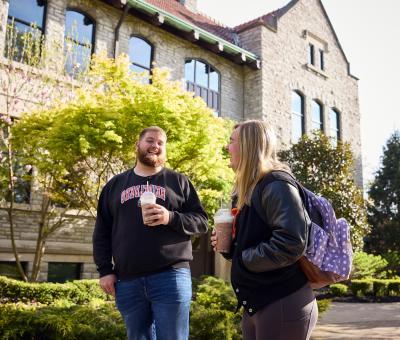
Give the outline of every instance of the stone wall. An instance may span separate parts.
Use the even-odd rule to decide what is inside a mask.
[[[290,9],[278,22],[277,33],[262,26],[262,57],[263,61],[262,78],[263,89],[262,94],[262,112],[263,118],[271,122],[279,136],[281,148],[287,148],[291,141],[291,94],[293,90],[299,90],[305,97],[305,121],[306,133],[311,133],[311,101],[318,98],[324,106],[324,119],[325,133],[329,135],[330,122],[327,108],[334,107],[341,113],[341,123],[340,127],[342,139],[351,144],[356,160],[356,177],[358,184],[362,185],[360,121],[357,80],[348,73],[348,65],[332,29],[321,8],[318,0],[302,0]],[[319,73],[307,67],[309,36],[315,37],[325,43],[327,47],[325,54],[325,70]]]
[[[254,119],[266,119],[273,125],[280,141],[280,148],[287,148],[291,142],[291,94],[294,89],[304,93],[305,101],[306,132],[311,133],[311,100],[319,99],[324,105],[324,127],[329,128],[328,107],[335,107],[341,114],[341,132],[343,140],[350,142],[357,159],[357,182],[362,184],[361,167],[360,117],[359,109],[357,80],[348,73],[348,65],[334,34],[317,0],[300,0],[279,20],[277,32],[265,26],[259,25],[239,33],[241,45],[246,49],[262,57],[262,70],[255,70],[234,63],[218,55],[206,50],[133,16],[128,15],[120,28],[119,43],[119,53],[128,53],[129,39],[132,35],[138,35],[148,40],[154,48],[154,66],[170,68],[171,78],[182,82],[184,88],[184,65],[186,59],[199,59],[212,65],[220,74],[221,116],[237,120]],[[98,1],[80,0],[49,0],[48,4],[45,31],[47,48],[62,54],[66,8],[80,9],[88,14],[96,21],[95,52],[106,51],[107,55],[113,56],[114,50],[115,28],[123,12],[117,10]],[[42,266],[41,280],[47,280],[47,262],[76,262],[83,263],[83,278],[91,278],[97,276],[92,258],[91,239],[94,221],[89,218],[71,219],[68,225],[51,236],[47,244],[46,251]],[[34,183],[31,204],[18,205],[19,211],[16,221],[17,242],[23,261],[32,261],[38,224],[38,212],[40,201],[40,191]],[[307,50],[310,38],[315,39],[326,47],[324,72],[319,72],[307,66]],[[12,261],[13,257],[10,245],[10,238],[6,212],[0,208],[0,261]],[[8,0],[0,0],[0,51],[4,49],[5,31],[8,9]],[[217,256],[216,271],[226,279],[229,275],[223,259]],[[48,59],[56,71],[57,54]],[[23,97],[25,108],[29,108],[31,99]],[[190,1],[191,6],[197,1]]]
[[[132,35],[138,35],[148,40],[154,48],[154,66],[161,67],[166,67],[170,69],[172,79],[181,81],[184,87],[184,71],[185,59],[195,58],[209,63],[220,73],[221,115],[239,120],[243,119],[243,68],[239,65],[188,42],[132,16],[127,16],[120,29],[120,53],[128,53],[129,39]],[[48,58],[48,67],[57,72],[60,56],[56,53],[62,53],[65,21],[65,12],[67,8],[78,9],[85,12],[96,21],[95,42],[95,53],[106,51],[107,55],[113,56],[114,48],[115,27],[122,13],[100,2],[93,6],[93,1],[83,0],[48,0],[45,30],[45,38],[47,49],[53,52]],[[55,232],[49,239],[46,245],[46,250],[41,269],[40,280],[46,280],[48,262],[74,262],[83,263],[82,278],[91,278],[97,276],[92,257],[92,249],[91,240],[94,223],[93,219],[71,219],[66,226]],[[40,189],[33,183],[30,204],[18,204],[19,211],[16,218],[16,238],[22,261],[29,261],[28,272],[30,272],[33,259],[39,220],[39,211],[41,200]],[[5,210],[0,207],[0,261],[14,261],[11,245],[8,221]],[[8,1],[0,0],[0,42],[3,51],[8,8]],[[12,115],[17,116],[22,112],[34,107],[37,98],[30,98],[21,92],[19,106],[14,108]],[[0,99],[4,104],[4,94],[0,94]],[[22,70],[25,65],[20,65]]]

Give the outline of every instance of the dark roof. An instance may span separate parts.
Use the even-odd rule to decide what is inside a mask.
[[[293,0],[283,7],[271,12],[234,27],[235,32],[239,33],[240,32],[245,30],[256,26],[261,24],[266,25],[266,26],[275,30],[277,29],[277,20],[282,16],[299,1],[297,0]]]
[[[236,40],[235,37],[236,31],[232,28],[228,27],[204,14],[199,12],[194,12],[189,9],[180,3],[179,0],[146,0],[146,2],[159,8],[175,16],[209,32],[218,36],[229,42],[234,44]]]
[[[260,25],[264,25],[269,28],[276,31],[278,20],[294,6],[298,3],[299,0],[291,0],[283,7],[237,26],[233,28],[227,26],[200,12],[196,12],[192,11],[186,7],[177,0],[143,0],[148,3],[165,11],[189,23],[213,34],[231,43],[240,47],[240,42],[237,34],[253,27]],[[348,72],[351,76],[349,69],[350,65],[345,54],[323,5],[321,0],[317,1],[321,7],[326,18],[338,43],[339,48],[342,53],[345,60],[348,65]],[[121,9],[122,9],[127,0],[101,0]]]

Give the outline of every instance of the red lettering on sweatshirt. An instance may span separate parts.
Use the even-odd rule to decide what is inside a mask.
[[[148,189],[155,194],[156,197],[165,201],[166,197],[166,191],[164,187],[158,186],[152,184],[148,186],[146,185],[138,185],[129,187],[122,191],[121,194],[120,201],[121,199],[121,204],[123,204],[128,201],[135,198],[139,198],[142,193]]]

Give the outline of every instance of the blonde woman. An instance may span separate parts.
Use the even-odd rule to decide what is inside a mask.
[[[318,312],[315,296],[297,262],[305,250],[310,221],[297,187],[282,179],[282,175],[290,176],[290,169],[278,160],[276,153],[276,144],[274,135],[267,123],[253,120],[238,124],[232,133],[227,148],[231,158],[231,166],[235,172],[234,200],[238,213],[235,218],[234,239],[230,253],[222,255],[232,260],[231,279],[233,288],[238,300],[238,307],[243,306],[242,328],[244,340],[298,340],[309,339],[317,320]],[[215,232],[210,239],[215,250],[217,238]]]

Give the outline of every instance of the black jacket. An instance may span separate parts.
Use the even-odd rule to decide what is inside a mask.
[[[188,261],[192,260],[191,235],[207,232],[207,216],[200,202],[194,187],[184,175],[165,168],[153,176],[144,177],[136,175],[132,169],[116,176],[109,181],[103,189],[99,199],[97,217],[93,237],[93,248],[94,258],[100,276],[115,273],[120,280],[129,279],[161,271],[173,266],[188,266]],[[143,224],[141,209],[138,203],[141,193],[147,189],[147,183],[157,198],[156,203],[161,205],[170,211],[170,221],[168,225],[150,227]]]
[[[239,306],[242,305],[251,316],[266,305],[291,294],[306,284],[307,280],[296,262],[304,254],[306,246],[310,221],[297,188],[285,181],[278,180],[265,184],[268,176],[275,176],[274,172],[268,174],[257,185],[253,193],[251,206],[244,206],[236,217],[236,234],[231,251],[232,260],[231,279],[233,288],[237,296]],[[260,209],[256,209],[255,199],[259,201]]]

